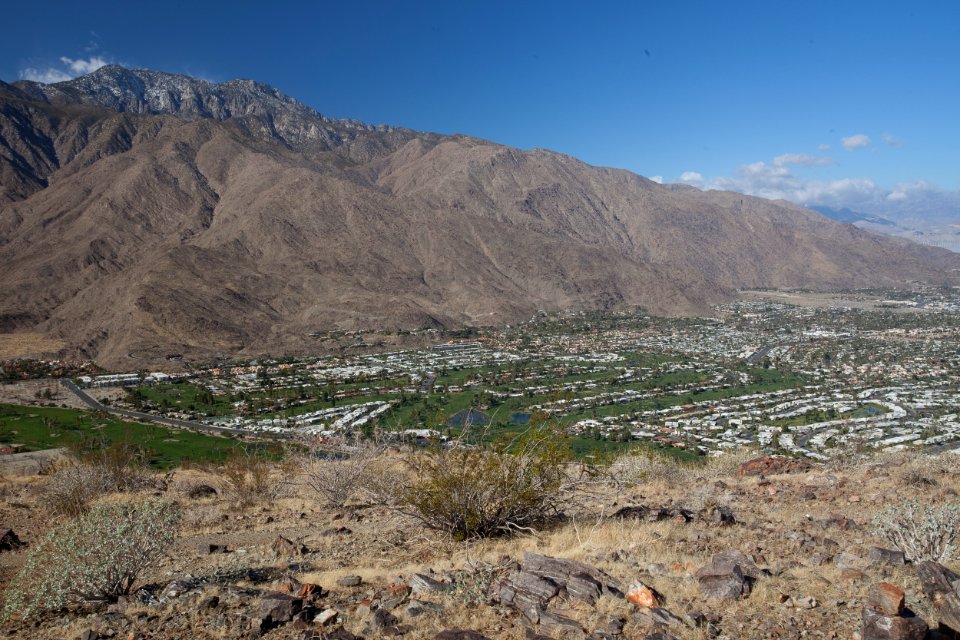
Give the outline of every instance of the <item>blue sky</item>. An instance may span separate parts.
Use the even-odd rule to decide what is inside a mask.
[[[5,10],[5,36],[0,42],[0,78],[53,80],[81,74],[104,62],[191,74],[218,81],[244,76],[268,83],[327,115],[448,133],[467,133],[521,148],[544,147],[576,156],[592,164],[622,167],[647,176],[815,204],[852,207],[871,212],[951,206],[960,187],[960,1],[802,1],[649,3],[645,2],[508,2],[484,1],[329,3],[242,3],[234,2],[152,3],[24,3]]]

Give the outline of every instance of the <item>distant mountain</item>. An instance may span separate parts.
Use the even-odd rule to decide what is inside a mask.
[[[897,227],[896,223],[890,220],[880,217],[853,211],[848,208],[843,208],[838,210],[825,206],[809,206],[808,208],[836,221],[852,224],[859,222],[867,222],[873,224],[885,226]]]
[[[635,304],[660,314],[694,313],[733,296],[738,287],[830,287],[894,285],[911,279],[953,283],[960,255],[866,232],[787,203],[660,184],[623,170],[589,166],[573,158],[543,150],[524,151],[461,135],[441,135],[327,118],[264,84],[240,80],[217,84],[178,75],[109,66],[76,80],[48,85],[24,81],[0,86],[0,332],[35,330],[66,340],[72,353],[127,367],[175,352],[204,356],[311,351],[310,332],[327,329],[481,325],[526,319],[538,310],[618,308]]]
[[[807,207],[837,221],[853,224],[862,229],[873,232],[896,237],[907,238],[920,243],[945,248],[955,252],[960,252],[960,210],[949,204],[950,194],[943,197],[948,201],[936,215],[928,211],[915,216],[909,212],[901,212],[888,218],[855,211],[845,208],[837,210],[824,206],[813,206]]]

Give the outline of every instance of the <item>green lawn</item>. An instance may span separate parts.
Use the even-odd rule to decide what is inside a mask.
[[[149,464],[157,468],[169,468],[187,460],[195,461],[222,460],[229,450],[237,446],[235,440],[122,420],[113,416],[72,409],[30,407],[0,403],[0,444],[21,444],[20,451],[28,451],[64,447],[92,440],[106,444],[126,439],[145,449],[148,453]]]

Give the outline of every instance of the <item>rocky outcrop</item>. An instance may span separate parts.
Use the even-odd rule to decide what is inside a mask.
[[[710,563],[700,569],[695,573],[701,596],[707,600],[737,600],[751,593],[753,582],[763,574],[753,560],[741,552],[734,550],[728,550],[714,555]]]

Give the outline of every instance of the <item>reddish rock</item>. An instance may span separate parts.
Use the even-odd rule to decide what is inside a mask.
[[[927,634],[928,626],[921,618],[913,617],[890,616],[866,607],[863,611],[863,625],[861,633],[861,640],[923,640]]]
[[[629,588],[626,595],[626,599],[633,604],[642,607],[659,607],[659,602],[655,591],[641,582],[637,581],[632,584]]]
[[[791,458],[784,456],[765,456],[753,459],[741,464],[736,473],[737,477],[759,476],[763,476],[803,471],[810,469],[811,465],[807,462],[803,460]]]
[[[905,604],[905,594],[903,590],[891,584],[884,582],[874,587],[870,593],[867,602],[867,606],[873,608],[877,611],[890,616],[898,616],[903,612]]]
[[[312,601],[322,596],[323,592],[322,588],[319,585],[311,583],[303,583],[297,595],[300,598],[306,601]]]

